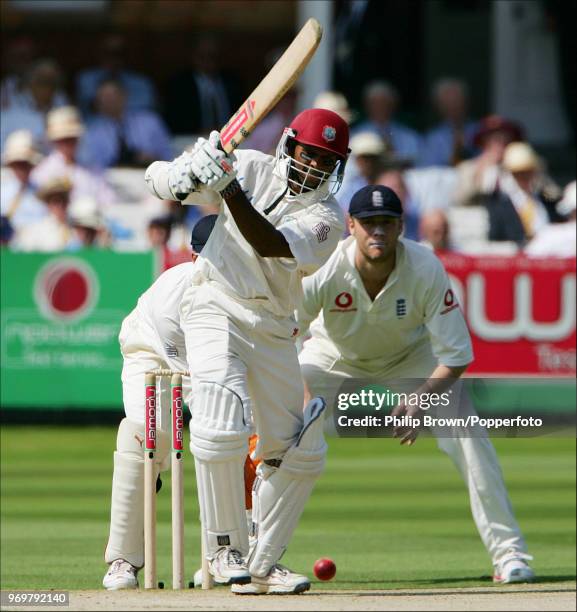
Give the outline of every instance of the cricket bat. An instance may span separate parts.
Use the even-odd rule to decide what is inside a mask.
[[[321,40],[322,34],[322,27],[316,19],[310,18],[273,67],[238,110],[220,131],[221,145],[225,152],[230,153],[236,149],[260,122],[276,105],[303,72],[314,54]]]
[[[275,106],[300,76],[313,56],[321,40],[322,34],[322,27],[316,19],[310,18],[273,67],[237,111],[220,131],[221,147],[227,153],[231,153],[249,136],[251,132]],[[180,198],[183,205],[212,205],[220,203],[220,197],[213,191],[200,189],[192,192],[184,198]]]

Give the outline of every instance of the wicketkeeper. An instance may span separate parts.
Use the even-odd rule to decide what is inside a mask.
[[[119,337],[123,360],[122,381],[125,416],[119,426],[115,456],[112,491],[110,533],[105,555],[109,568],[103,580],[106,589],[125,589],[138,587],[137,572],[144,564],[144,465],[143,454],[144,426],[144,377],[146,372],[158,369],[188,371],[184,336],[179,323],[179,307],[197,258],[209,237],[216,221],[216,214],[202,218],[195,226],[191,235],[192,262],[178,265],[164,272],[139,299],[136,308],[124,319]],[[170,469],[170,419],[161,413],[161,426],[158,430],[157,445],[158,472]],[[170,390],[166,379],[161,379],[158,391],[160,406],[167,406]],[[190,379],[183,377],[183,395],[186,404],[190,404]]]

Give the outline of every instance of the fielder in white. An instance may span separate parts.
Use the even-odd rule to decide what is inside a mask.
[[[193,250],[192,262],[178,265],[164,272],[138,300],[136,308],[124,319],[119,337],[123,361],[122,379],[124,408],[126,416],[119,425],[114,463],[112,491],[110,533],[105,555],[109,568],[103,580],[104,587],[112,590],[138,587],[137,572],[144,564],[144,464],[142,443],[144,439],[144,376],[147,371],[159,369],[188,370],[184,337],[179,320],[179,307],[197,258],[209,237],[216,220],[216,214],[202,218],[193,228],[191,242]],[[170,468],[170,419],[161,412],[161,421],[157,439],[158,449],[157,456],[159,472]],[[162,401],[162,394],[168,397],[169,391],[166,379],[161,379],[159,391],[160,406],[167,406],[167,401]],[[190,404],[190,380],[183,377],[183,394],[186,404]]]
[[[274,157],[254,151],[241,151],[227,156],[219,147],[219,134],[213,131],[208,140],[198,139],[191,152],[186,152],[172,162],[156,162],[147,169],[146,180],[152,192],[162,198],[199,201],[208,192],[219,194],[224,202],[212,235],[195,266],[180,309],[192,382],[191,450],[194,456],[200,508],[210,570],[214,578],[229,579],[234,593],[299,593],[311,587],[308,579],[278,564],[291,538],[314,484],[324,468],[326,449],[323,433],[324,402],[315,399],[303,410],[303,388],[294,340],[297,331],[293,312],[302,295],[301,278],[317,270],[330,257],[345,227],[342,212],[332,193],[339,188],[348,152],[348,126],[336,113],[320,109],[307,109],[298,115],[285,130]],[[255,428],[259,440],[255,455],[263,458],[253,492],[253,524],[250,550],[244,505],[243,469],[249,434]]]
[[[422,379],[420,392],[443,392],[458,379],[473,359],[470,337],[462,313],[451,289],[448,277],[441,263],[430,249],[402,237],[402,205],[392,189],[381,186],[367,186],[357,192],[350,201],[350,237],[341,243],[323,268],[303,281],[304,296],[298,322],[302,330],[310,329],[311,338],[305,342],[299,358],[308,393],[323,396],[331,407],[340,387],[346,379],[354,378],[375,383],[400,379]],[[482,540],[494,564],[494,581],[503,583],[531,581],[535,575],[526,562],[530,559],[523,536],[515,519],[494,447],[484,431],[479,428],[475,437],[436,438],[439,448],[448,454],[458,469],[468,487],[472,513]],[[394,431],[403,444],[412,445],[418,432],[408,426]],[[393,414],[415,416],[419,410],[399,405]],[[474,410],[469,401],[464,409]]]

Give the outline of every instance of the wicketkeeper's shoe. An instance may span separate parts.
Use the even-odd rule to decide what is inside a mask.
[[[139,570],[123,559],[117,559],[111,563],[108,570],[103,579],[103,586],[109,590],[134,589],[138,588],[137,571]]]
[[[232,584],[244,584],[250,582],[251,578],[244,558],[240,552],[236,549],[228,547],[222,547],[216,553],[212,561],[209,561],[209,571],[213,578],[215,583],[227,585]]]
[[[250,584],[236,584],[232,585],[231,589],[233,593],[250,595],[267,594],[300,594],[310,589],[310,581],[306,576],[294,573],[287,568],[277,563],[270,571],[268,575],[263,578],[252,576]]]
[[[500,558],[496,564],[493,579],[494,582],[504,584],[530,582],[534,581],[535,577],[534,572],[527,562],[528,560],[532,560],[533,556],[517,551],[510,551]]]

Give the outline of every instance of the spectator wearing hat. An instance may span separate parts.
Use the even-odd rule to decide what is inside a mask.
[[[434,84],[431,95],[433,104],[437,113],[441,119],[441,123],[431,130],[425,135],[421,162],[421,166],[455,166],[461,162],[472,157],[475,152],[473,140],[478,128],[477,122],[468,120],[468,93],[466,84],[462,80],[446,78],[438,81]]]
[[[422,142],[420,135],[415,131],[393,119],[399,105],[400,96],[397,90],[390,84],[384,81],[375,81],[367,85],[363,92],[364,109],[367,119],[356,126],[352,131],[352,135],[369,131],[375,133],[383,139],[387,148],[401,158],[406,158],[417,164],[420,159]]]
[[[386,150],[385,143],[382,138],[372,131],[358,133],[352,137],[349,144],[351,155],[346,167],[343,182],[341,189],[337,192],[336,197],[342,209],[347,212],[351,198],[358,190],[367,185],[374,183],[377,176],[382,169],[382,163]]]
[[[355,116],[351,110],[348,102],[346,98],[342,93],[335,91],[324,91],[317,95],[313,103],[313,108],[319,108],[334,111],[349,124],[354,120]]]
[[[53,108],[64,105],[66,101],[66,97],[62,92],[63,74],[58,64],[51,59],[42,59],[34,63],[27,74],[25,80],[25,87],[21,95],[13,100],[10,107],[2,113],[2,120],[0,124],[0,138],[3,146],[9,134],[14,131],[24,129],[30,131],[37,142],[41,143],[41,151],[47,150],[47,145],[44,141],[44,128],[47,113]]]
[[[532,147],[524,142],[515,142],[508,144],[503,154],[502,167],[497,190],[486,201],[489,212],[489,240],[502,241],[511,241],[523,244],[529,240],[549,222],[550,218],[548,211],[536,188],[538,175],[541,170],[540,161]]]
[[[12,133],[7,139],[2,156],[2,163],[9,171],[1,183],[0,190],[1,213],[15,230],[19,229],[41,219],[46,215],[46,209],[43,203],[36,197],[36,187],[31,177],[34,167],[41,161],[41,156],[36,149],[32,134],[24,130],[19,130]]]
[[[68,220],[73,230],[73,237],[68,247],[69,251],[83,248],[100,247],[106,247],[110,246],[110,235],[106,227],[98,202],[92,198],[86,196],[73,200],[69,208]]]
[[[505,149],[509,143],[523,140],[523,134],[520,125],[512,121],[496,115],[492,115],[481,120],[472,144],[481,151],[476,157],[460,163],[457,167],[457,182],[455,190],[455,203],[462,205],[473,205],[482,204],[484,197],[495,192],[498,187],[499,178]]]
[[[70,246],[73,235],[72,228],[68,220],[68,208],[70,201],[70,194],[72,186],[69,180],[65,178],[54,179],[40,187],[37,194],[39,199],[44,202],[47,212],[46,216],[41,220],[24,227],[16,233],[13,245],[15,249],[30,252],[53,252],[65,250]]]
[[[34,170],[32,178],[36,184],[44,184],[57,177],[66,177],[72,184],[71,200],[87,197],[94,199],[102,208],[116,201],[116,195],[106,182],[103,177],[78,163],[79,151],[79,143],[85,129],[77,109],[72,106],[64,106],[51,110],[47,116],[46,137],[54,147],[52,151]]]
[[[564,217],[564,222],[549,224],[541,229],[526,247],[525,252],[528,256],[543,257],[547,256],[558,257],[576,257],[576,234],[577,228],[576,221],[577,217],[576,208],[576,181],[572,181],[565,188],[562,199],[557,205],[557,212]]]
[[[113,166],[136,167],[145,167],[154,160],[167,160],[173,158],[173,153],[168,130],[159,115],[152,111],[130,109],[126,105],[127,96],[121,81],[105,80],[98,86],[95,101],[96,115],[89,120],[85,134],[81,161],[89,167],[102,170]]]

